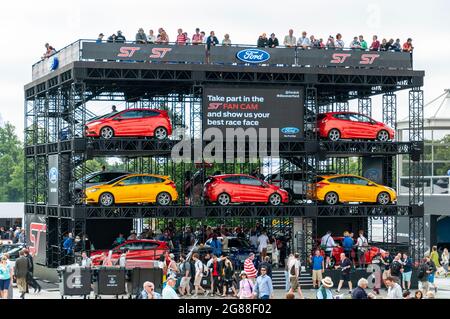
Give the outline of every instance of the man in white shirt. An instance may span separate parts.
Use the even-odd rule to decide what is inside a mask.
[[[175,288],[176,282],[176,278],[171,276],[171,277],[168,278],[166,285],[162,292],[162,299],[179,299],[179,297],[176,292],[174,286]]]
[[[194,253],[192,257],[192,258],[194,262],[195,274],[194,283],[195,293],[193,297],[196,298],[198,297],[198,291],[200,290],[207,295],[209,293],[201,286],[201,282],[203,277],[204,266],[203,262],[199,259],[199,257],[198,253]]]
[[[303,298],[303,296],[301,288],[299,284],[299,280],[301,265],[299,257],[299,253],[295,253],[293,258],[289,261],[288,268],[290,287],[289,293],[295,293],[296,290],[299,294],[300,298]]]
[[[305,31],[302,32],[302,37],[301,37],[298,39],[297,46],[302,47],[304,49],[306,49],[310,47],[311,46],[311,42],[309,38],[307,36],[307,32]]]
[[[261,261],[263,261],[267,254],[267,248],[269,241],[269,239],[267,235],[266,236],[266,231],[263,231],[259,237],[258,238],[258,250],[260,254]]]
[[[287,47],[295,47],[296,45],[296,38],[297,37],[293,36],[293,31],[291,28],[289,31],[289,35],[286,35],[284,38],[283,44]]]
[[[388,291],[386,299],[403,299],[402,289],[400,285],[396,282],[395,283],[395,279],[391,277],[387,277],[385,281],[385,285],[388,287]]]
[[[85,267],[88,268],[92,267],[92,262],[90,258],[88,257],[86,252],[84,250],[82,253],[81,267]]]
[[[331,256],[332,252],[333,249],[336,245],[332,236],[332,232],[330,231],[328,231],[321,239],[321,247],[324,251],[325,249],[326,257],[326,263],[325,267],[328,268],[329,266]]]
[[[365,254],[368,248],[368,242],[366,238],[364,236],[364,231],[362,230],[359,231],[359,236],[357,240],[357,253],[358,257],[359,267],[363,269],[366,268],[366,259]]]

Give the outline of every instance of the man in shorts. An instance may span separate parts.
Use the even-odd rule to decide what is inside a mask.
[[[313,288],[315,289],[317,283],[317,287],[320,287],[320,284],[322,280],[322,275],[324,271],[324,259],[322,255],[321,257],[320,251],[321,250],[317,249],[314,256],[313,256],[311,260],[312,268],[312,272]]]
[[[184,255],[180,255],[180,271],[181,279],[179,287],[179,292],[181,296],[185,295],[190,296],[190,290],[191,270],[191,265],[186,259]]]
[[[299,254],[295,253],[288,266],[289,271],[289,275],[290,287],[289,293],[293,293],[297,290],[300,297],[301,298],[303,298],[303,296],[301,288],[299,284],[298,280],[300,273],[300,265]]]
[[[208,295],[208,291],[203,288],[201,284],[203,276],[204,268],[205,268],[203,263],[199,258],[199,257],[198,253],[194,253],[192,259],[193,257],[195,272],[194,283],[195,293],[193,297],[196,298],[198,297],[198,293],[200,289],[204,294],[205,292],[205,296]]]

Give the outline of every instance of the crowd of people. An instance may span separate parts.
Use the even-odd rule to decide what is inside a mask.
[[[274,32],[267,38],[267,33],[263,33],[256,39],[256,46],[263,48],[274,48],[282,46],[291,48],[295,47],[303,49],[346,49],[375,51],[412,52],[414,48],[412,44],[412,40],[410,37],[402,44],[400,39],[384,38],[380,41],[377,35],[373,35],[371,45],[365,40],[363,35],[355,36],[346,44],[341,33],[337,33],[335,36],[329,35],[327,39],[310,35],[304,30],[298,38],[294,34],[294,30],[290,29],[284,37],[281,43]],[[208,35],[197,27],[191,36],[181,28],[178,29],[175,37],[175,41],[170,41],[169,35],[165,29],[161,27],[157,31],[157,35],[152,28],[146,33],[143,28],[139,28],[132,42],[139,44],[165,44],[174,43],[177,45],[204,45],[208,51],[213,46],[231,46],[232,42],[229,34],[226,32],[220,42],[214,31],[210,31]],[[127,40],[121,29],[106,38],[104,34],[100,33],[96,39],[96,43],[126,43]],[[41,58],[43,60],[51,56],[57,52],[54,47],[46,43],[45,46],[46,50]]]
[[[10,241],[15,244],[16,243],[25,243],[25,231],[22,227],[18,226],[13,226],[9,228],[2,226],[0,228],[0,241],[5,240]]]

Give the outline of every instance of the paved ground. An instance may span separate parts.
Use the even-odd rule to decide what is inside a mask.
[[[61,299],[60,293],[57,285],[49,283],[42,283],[43,290],[39,293],[31,293],[26,295],[26,299]],[[436,278],[436,283],[438,287],[438,291],[436,295],[436,299],[450,299],[450,277],[448,278]],[[303,291],[305,298],[311,298],[315,299],[315,291],[309,289]],[[285,292],[282,290],[275,290],[275,298],[280,299],[285,299]],[[342,289],[341,294],[343,294],[345,298],[351,298],[347,290]],[[19,299],[19,294],[17,288],[14,288],[14,299]],[[386,292],[383,289],[378,297],[379,298],[383,298],[386,296]],[[218,296],[210,297],[199,296],[199,299],[216,298],[222,298]],[[82,297],[67,297],[70,299],[79,299]],[[104,296],[103,299],[115,298],[113,297]],[[91,295],[91,299],[95,296]],[[185,297],[188,299],[191,297]],[[229,299],[233,299],[231,296]],[[298,295],[295,296],[298,298]]]

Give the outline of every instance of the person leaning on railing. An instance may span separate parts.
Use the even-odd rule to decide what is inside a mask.
[[[138,32],[135,37],[135,40],[137,44],[146,44],[148,41],[147,37],[143,29],[144,28],[139,28]]]
[[[45,45],[46,51],[41,58],[43,60],[47,58],[48,58],[56,53],[56,49],[52,47],[52,46],[48,44],[50,43],[46,43]]]
[[[230,38],[229,34],[225,34],[224,37],[224,39],[222,41],[222,46],[230,46],[232,44]]]
[[[274,48],[279,46],[279,42],[274,33],[273,32],[270,36],[270,38],[268,40],[268,47],[270,48]]]

